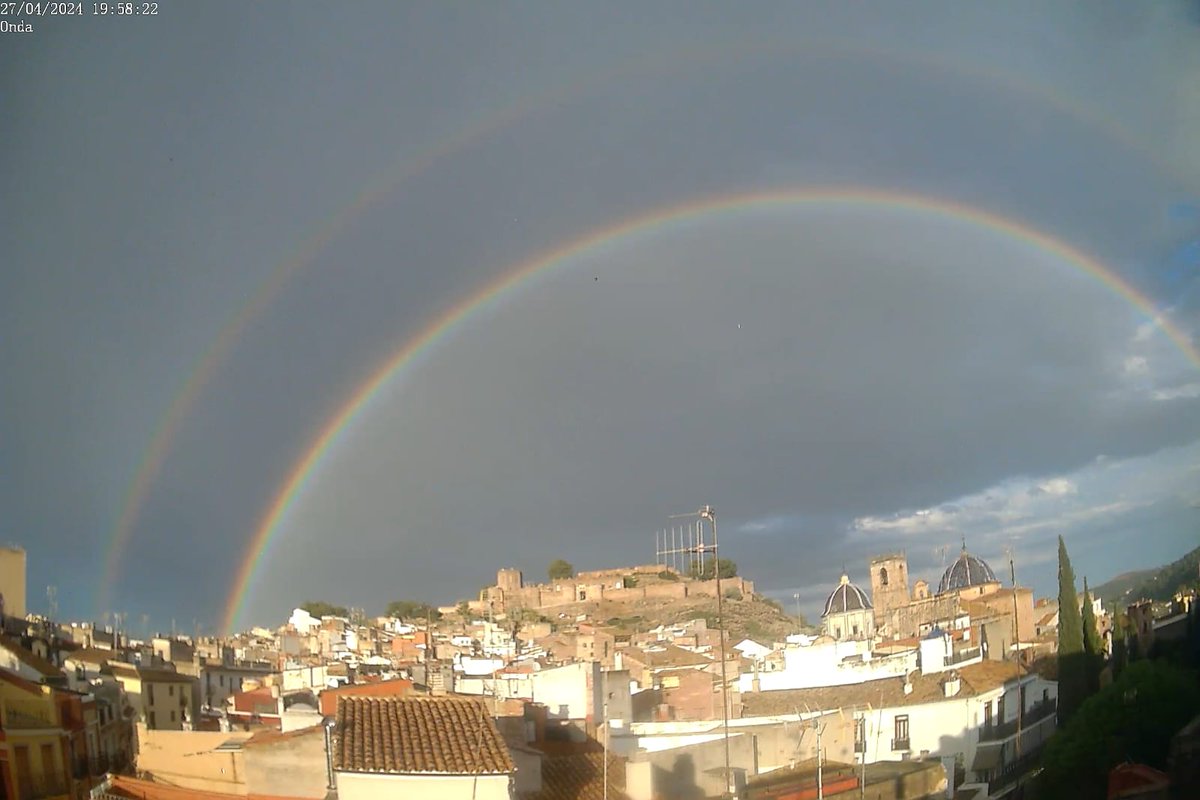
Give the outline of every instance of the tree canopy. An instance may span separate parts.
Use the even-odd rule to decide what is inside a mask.
[[[406,620],[423,620],[427,618],[436,620],[441,618],[441,614],[433,607],[427,604],[411,600],[397,600],[389,603],[386,608],[385,616]]]
[[[548,569],[548,576],[551,581],[567,579],[572,577],[576,574],[573,565],[563,559],[559,558],[550,563]]]
[[[324,601],[307,601],[299,607],[311,615],[318,618],[330,616],[335,617],[349,617],[349,610],[345,607],[334,605]]]
[[[1083,625],[1073,571],[1063,538],[1059,535],[1058,568],[1059,587],[1058,662],[1059,685],[1058,700],[1058,709],[1060,724],[1064,724],[1082,703],[1089,691],[1089,667],[1084,644]]]
[[[1200,710],[1200,692],[1194,672],[1165,661],[1142,661],[1130,663],[1115,681],[1086,700],[1069,722],[1047,743],[1042,760],[1044,769],[1039,780],[1038,796],[1050,798],[1091,798],[1104,796],[1108,772],[1116,765],[1127,760],[1164,769],[1172,736]]]

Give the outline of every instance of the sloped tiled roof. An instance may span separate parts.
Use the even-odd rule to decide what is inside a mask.
[[[0,634],[0,647],[9,652],[19,661],[45,678],[63,677],[64,673],[58,666],[27,649],[17,640],[6,635]]]
[[[842,707],[894,707],[936,702],[946,700],[942,686],[949,673],[920,674],[916,672],[909,677],[913,687],[911,693],[904,694],[902,677],[888,678],[841,686],[742,693],[743,716],[763,716],[794,713],[807,710],[827,710]],[[1009,662],[985,661],[965,666],[957,670],[961,680],[960,689],[954,699],[975,696],[1000,687],[1017,678],[1017,666]]]
[[[334,768],[340,771],[402,774],[427,773],[464,775],[513,773],[515,768],[506,744],[482,705],[474,699],[451,697],[343,697],[338,700],[337,733],[334,748]]]
[[[542,788],[539,792],[532,794],[530,800],[603,800],[606,795],[609,800],[629,800],[625,790],[625,760],[609,753],[608,758],[608,793],[604,793],[604,755],[601,751],[575,754],[545,757],[541,764]]]

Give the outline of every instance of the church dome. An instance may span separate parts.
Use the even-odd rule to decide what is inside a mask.
[[[944,572],[939,585],[938,594],[959,590],[969,587],[983,584],[996,582],[995,574],[988,564],[981,559],[968,553],[964,546],[959,556]]]
[[[830,615],[872,608],[871,602],[863,591],[849,580],[848,576],[843,574],[838,585],[830,595],[826,603],[822,618]]]

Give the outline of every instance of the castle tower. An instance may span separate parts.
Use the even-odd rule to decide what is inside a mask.
[[[870,572],[875,621],[876,627],[882,625],[891,610],[905,606],[910,603],[907,562],[905,554],[901,553],[874,557],[870,563]]]
[[[523,584],[523,577],[520,570],[512,568],[504,568],[497,571],[497,586],[507,595],[511,594],[522,588]]]

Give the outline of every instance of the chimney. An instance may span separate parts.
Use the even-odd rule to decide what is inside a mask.
[[[960,677],[957,671],[953,671],[942,681],[944,696],[948,698],[956,696],[959,692],[961,687],[961,682]]]
[[[905,675],[903,685],[903,691],[905,695],[911,695],[913,688],[912,684],[907,675]]]

